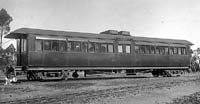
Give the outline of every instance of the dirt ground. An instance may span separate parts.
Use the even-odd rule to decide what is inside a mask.
[[[186,102],[196,101],[193,103],[188,103],[191,104],[197,104],[200,100],[200,73],[195,73],[189,74],[187,73],[178,77],[162,77],[154,78],[147,74],[143,76],[148,76],[147,78],[143,77],[128,78],[112,79],[84,79],[61,81],[47,81],[43,82],[35,81],[29,82],[31,81],[22,81],[18,83],[11,85],[4,86],[3,79],[0,79],[0,104],[7,104],[11,103],[22,104],[188,104]]]

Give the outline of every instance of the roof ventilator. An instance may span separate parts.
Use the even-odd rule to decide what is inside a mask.
[[[100,34],[104,34],[113,35],[119,35],[126,36],[130,36],[130,32],[128,31],[119,31],[119,32],[116,30],[108,30],[106,31],[100,32]]]

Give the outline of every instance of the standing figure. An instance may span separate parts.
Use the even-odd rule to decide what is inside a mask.
[[[8,64],[5,69],[4,74],[5,72],[5,85],[12,85],[11,82],[16,82],[16,77],[15,79],[16,76],[14,66],[13,68],[12,64]]]

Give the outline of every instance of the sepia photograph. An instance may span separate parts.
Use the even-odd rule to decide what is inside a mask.
[[[200,104],[200,28],[200,0],[0,0],[0,104]]]

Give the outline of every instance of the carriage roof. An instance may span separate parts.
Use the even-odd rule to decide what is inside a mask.
[[[22,28],[18,29],[5,36],[5,38],[12,38],[17,39],[25,37],[29,34],[33,34],[41,36],[48,36],[65,37],[70,37],[87,38],[103,39],[107,39],[114,40],[112,39],[127,40],[132,40],[140,42],[150,42],[167,43],[184,44],[189,45],[193,45],[192,43],[186,40],[169,39],[153,38],[146,37],[130,36],[117,35],[105,34],[86,33],[78,32],[61,31],[49,30],[38,29],[26,28]]]

